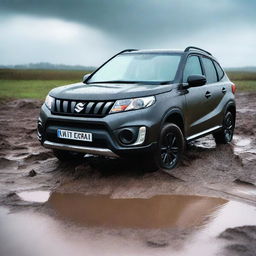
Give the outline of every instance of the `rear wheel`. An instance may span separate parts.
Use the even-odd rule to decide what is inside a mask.
[[[185,143],[183,134],[180,128],[175,124],[170,123],[172,124],[167,124],[163,127],[161,132],[159,144],[159,148],[157,154],[157,160],[161,168],[168,170],[170,170],[174,168],[178,165],[180,161],[185,147]]]
[[[63,162],[70,161],[81,160],[83,159],[85,154],[77,152],[73,152],[69,151],[61,150],[54,149],[53,152],[56,158],[57,156],[58,160],[62,161]]]
[[[233,114],[229,111],[225,114],[225,116],[223,122],[223,126],[221,131],[214,134],[213,134],[216,144],[226,144],[232,141],[234,131],[235,123],[235,118]]]

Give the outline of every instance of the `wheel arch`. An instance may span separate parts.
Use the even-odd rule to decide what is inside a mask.
[[[169,123],[173,123],[177,125],[181,130],[184,135],[185,129],[184,125],[185,125],[184,121],[184,117],[182,112],[181,109],[177,108],[173,108],[169,110],[165,113],[165,114],[162,120],[161,124],[161,128],[162,128],[164,124]]]

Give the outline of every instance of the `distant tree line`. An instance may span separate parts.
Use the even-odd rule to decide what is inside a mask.
[[[96,67],[91,66],[73,65],[58,64],[54,64],[46,62],[42,62],[38,63],[34,63],[15,65],[0,65],[0,69],[28,69],[53,70],[81,70],[92,71],[96,69]]]

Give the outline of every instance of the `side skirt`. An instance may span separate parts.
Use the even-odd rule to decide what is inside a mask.
[[[211,134],[212,132],[216,132],[220,130],[221,130],[222,126],[218,125],[219,126],[215,126],[211,128],[201,132],[188,137],[186,139],[188,142],[201,137]]]

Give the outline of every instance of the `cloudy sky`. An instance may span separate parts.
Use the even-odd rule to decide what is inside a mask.
[[[38,0],[0,0],[0,64],[8,65],[41,62],[48,62],[60,64],[79,65],[92,65],[97,66],[107,58],[119,51],[126,48],[184,48],[189,45],[193,45],[204,48],[212,52],[225,67],[250,66],[256,66],[256,0],[250,0]]]

